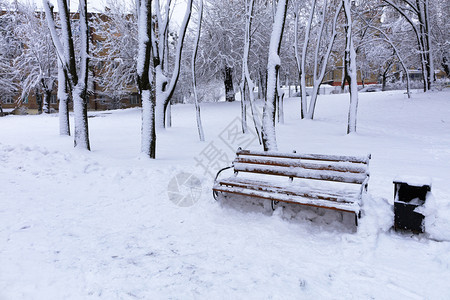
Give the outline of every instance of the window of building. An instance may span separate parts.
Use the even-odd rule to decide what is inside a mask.
[[[97,65],[97,69],[100,71],[102,71],[104,67],[104,61],[98,61]]]
[[[53,94],[52,94],[50,98],[50,104],[56,104],[57,102],[57,96]]]
[[[13,104],[14,102],[13,98],[10,96],[8,96],[4,98],[3,101],[4,104]]]
[[[36,94],[36,102],[38,105],[42,103],[42,95],[40,94]]]
[[[327,77],[327,81],[332,81],[334,78],[334,70],[332,70],[328,72]]]
[[[413,71],[411,72],[410,70],[409,76],[411,80],[418,80],[416,81],[422,80],[423,76],[422,75],[419,71]]]
[[[134,105],[139,104],[139,99],[137,94],[132,94],[130,97],[130,104]]]
[[[22,101],[23,104],[28,104],[28,96],[26,96]]]

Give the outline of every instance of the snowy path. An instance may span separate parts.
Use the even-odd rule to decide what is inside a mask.
[[[421,112],[421,97],[410,108],[393,93],[391,110],[399,114],[395,120],[385,115],[387,100],[377,100],[374,95],[361,95],[360,134],[348,137],[343,134],[342,103],[327,97],[320,98],[316,122],[296,121],[295,110],[297,100],[287,100],[286,124],[279,127],[281,149],[302,149],[306,152],[332,152],[352,154],[372,152],[370,192],[373,197],[365,202],[366,213],[357,232],[353,232],[350,219],[342,221],[331,211],[320,217],[311,210],[283,209],[268,215],[258,205],[219,205],[211,198],[211,178],[204,176],[202,198],[192,207],[180,207],[167,200],[167,184],[177,172],[196,169],[194,158],[206,145],[197,141],[191,106],[174,106],[175,127],[161,134],[159,147],[162,158],[154,162],[139,157],[139,114],[137,110],[120,111],[90,119],[93,153],[71,150],[71,139],[55,137],[57,117],[0,117],[0,299],[68,299],[101,298],[108,299],[197,298],[230,299],[234,298],[317,299],[445,299],[450,293],[450,245],[448,232],[450,228],[448,173],[450,157],[449,125],[440,127],[441,121],[431,120],[432,115],[424,115],[424,120],[412,120],[406,115]],[[417,171],[433,174],[434,205],[440,208],[428,225],[431,237],[400,234],[391,231],[392,177],[399,172]],[[238,114],[238,103],[211,105],[204,106],[206,136],[211,140]],[[429,106],[450,125],[450,116],[445,99],[450,93],[440,93]],[[184,145],[183,150],[172,145],[171,138]]]

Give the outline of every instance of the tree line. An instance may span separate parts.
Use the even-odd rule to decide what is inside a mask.
[[[87,111],[87,103],[92,84],[97,84],[112,101],[119,101],[125,95],[137,90],[142,106],[142,153],[151,158],[156,158],[156,128],[161,129],[171,124],[170,103],[177,96],[192,98],[195,104],[197,125],[200,141],[205,139],[201,122],[200,103],[215,98],[214,91],[221,84],[225,101],[234,101],[237,90],[241,96],[242,132],[247,132],[246,110],[250,108],[253,124],[265,150],[277,150],[275,133],[276,117],[282,122],[284,93],[281,85],[294,86],[300,97],[299,118],[313,119],[320,87],[334,70],[341,70],[341,91],[347,86],[350,93],[347,133],[356,132],[358,100],[358,76],[363,85],[372,76],[377,76],[384,89],[390,80],[404,83],[409,97],[412,80],[410,70],[420,70],[422,87],[425,92],[431,89],[436,79],[436,69],[442,69],[449,76],[449,29],[448,21],[450,4],[446,1],[410,0],[375,0],[361,1],[339,0],[187,0],[183,17],[177,21],[173,14],[175,0],[138,0],[130,7],[117,0],[106,0],[107,8],[101,13],[89,13],[86,0],[79,0],[78,12],[71,14],[68,0],[57,0],[57,14],[50,0],[43,0],[43,12],[33,6],[16,4],[11,7],[0,0],[1,15],[0,20],[0,93],[5,97],[12,97],[17,90],[21,91],[20,102],[32,91],[43,95],[42,111],[50,113],[50,97],[54,87],[58,87],[60,134],[70,135],[68,102],[73,101],[75,147],[90,150]],[[255,113],[257,99],[265,99],[262,117]],[[307,92],[307,80],[312,87],[309,96]]]

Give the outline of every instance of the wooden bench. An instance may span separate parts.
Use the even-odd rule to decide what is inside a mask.
[[[272,206],[279,202],[292,203],[354,213],[356,225],[358,225],[358,219],[361,215],[361,205],[363,193],[367,192],[369,176],[368,168],[371,155],[361,157],[351,156],[311,154],[284,153],[243,150],[239,148],[232,166],[224,168],[217,173],[213,188],[214,197],[216,201],[219,193],[240,195],[272,200]],[[234,168],[234,176],[218,180],[221,172],[230,168]],[[249,174],[243,177],[236,177],[240,171]]]

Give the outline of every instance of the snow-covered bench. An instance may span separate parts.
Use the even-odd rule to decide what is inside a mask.
[[[356,225],[360,216],[362,196],[367,190],[369,175],[368,167],[371,155],[359,157],[352,156],[310,154],[284,153],[273,152],[253,151],[238,149],[237,154],[232,166],[222,169],[217,173],[213,189],[213,193],[216,201],[219,193],[240,195],[272,200],[272,206],[279,202],[292,203],[354,213]],[[230,168],[234,168],[234,176],[222,179],[218,178],[221,172]],[[239,172],[246,172],[245,176],[237,176]],[[236,200],[240,197],[228,197]]]

